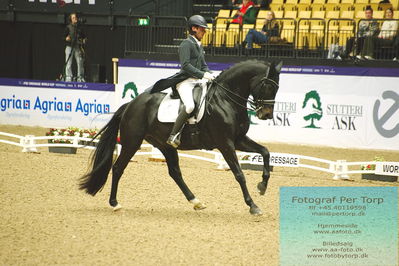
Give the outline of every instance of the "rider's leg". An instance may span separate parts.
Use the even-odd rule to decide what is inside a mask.
[[[167,141],[167,143],[176,148],[180,145],[180,135],[184,125],[189,117],[191,112],[194,110],[194,103],[193,99],[192,92],[194,86],[197,81],[197,79],[190,78],[178,84],[177,84],[176,88],[185,107],[179,114],[174,125],[170,135]]]

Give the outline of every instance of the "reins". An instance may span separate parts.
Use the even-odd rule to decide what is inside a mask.
[[[245,98],[227,88],[218,82],[214,80],[212,82],[214,83],[221,88],[222,88],[224,93],[227,97],[229,99],[234,103],[239,106],[247,110],[256,112],[261,109],[265,105],[273,105],[275,104],[275,100],[254,100],[247,98]],[[251,107],[250,108],[246,106],[243,105],[231,97],[228,93],[229,93],[242,100],[246,102],[248,102]],[[270,79],[266,77],[263,77],[260,82],[266,81],[270,82],[275,86],[278,88],[280,86],[275,81]]]

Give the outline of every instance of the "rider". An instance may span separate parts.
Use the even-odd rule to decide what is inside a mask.
[[[188,27],[189,35],[187,39],[183,40],[178,49],[179,56],[181,67],[181,71],[176,75],[183,75],[184,80],[177,84],[176,88],[185,107],[179,114],[174,125],[170,136],[167,141],[167,143],[176,148],[180,145],[180,137],[179,137],[185,123],[190,116],[190,114],[194,109],[193,93],[192,92],[195,85],[200,82],[201,79],[212,80],[217,76],[209,72],[209,69],[205,61],[204,54],[205,53],[201,45],[201,40],[206,32],[207,26],[206,20],[201,15],[192,15],[188,21]]]

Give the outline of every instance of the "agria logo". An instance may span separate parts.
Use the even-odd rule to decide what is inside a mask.
[[[305,126],[305,128],[320,128],[315,125],[315,120],[319,120],[322,118],[323,114],[322,106],[321,102],[320,97],[317,91],[314,90],[309,92],[305,95],[305,97],[302,108],[304,110],[305,116],[303,117],[305,121],[310,121],[309,125]]]
[[[126,84],[125,83],[124,89],[122,95],[122,99],[124,99],[130,95],[130,98],[133,99],[138,96],[138,91],[137,87],[134,82],[130,82]]]

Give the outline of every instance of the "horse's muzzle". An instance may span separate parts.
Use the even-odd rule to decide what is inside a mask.
[[[265,106],[257,111],[256,114],[257,118],[262,120],[271,119],[273,118],[273,106]]]

